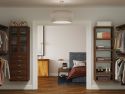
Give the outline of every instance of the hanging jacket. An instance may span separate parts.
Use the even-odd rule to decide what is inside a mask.
[[[4,62],[0,61],[0,85],[2,85],[4,77],[3,74],[3,63]]]
[[[0,29],[0,53],[2,54],[3,52],[3,54],[8,52],[8,37],[6,32],[5,31],[1,31]]]
[[[118,59],[117,61],[116,59],[115,66],[115,80],[120,81],[121,79],[119,75],[120,65],[122,61],[120,60],[122,59]]]
[[[8,77],[9,80],[10,78],[10,74],[8,61],[4,59],[0,58],[0,85],[2,85],[4,81],[4,78],[7,77]]]

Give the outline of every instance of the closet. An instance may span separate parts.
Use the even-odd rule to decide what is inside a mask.
[[[30,71],[29,73],[30,67],[30,62],[29,57],[30,59],[30,28],[27,26],[10,26],[9,29],[9,58],[10,74],[10,81],[28,81],[30,77]]]
[[[125,85],[125,25],[121,25],[114,28],[110,26],[95,26],[94,29],[94,77],[95,81],[105,82],[108,81],[120,82],[122,84],[120,85]]]
[[[9,67],[8,60],[8,27],[4,26],[5,25],[0,25],[0,86],[3,85],[3,84],[5,80],[5,78],[9,79],[10,77]]]
[[[114,45],[115,54],[114,52],[115,55],[115,79],[116,81],[120,81],[122,85],[125,85],[125,25],[121,25],[116,27],[115,35],[113,36],[115,36],[114,41],[115,39]]]

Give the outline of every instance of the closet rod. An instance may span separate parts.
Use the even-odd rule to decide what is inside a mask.
[[[116,26],[116,30],[125,30],[125,24],[121,24],[123,25]]]

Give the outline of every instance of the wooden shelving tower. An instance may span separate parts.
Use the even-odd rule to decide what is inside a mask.
[[[111,81],[114,80],[114,70],[113,55],[113,27],[107,26],[95,26],[94,29],[94,80],[97,81],[103,82],[107,81]]]

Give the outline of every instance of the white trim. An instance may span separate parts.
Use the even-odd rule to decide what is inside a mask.
[[[50,73],[49,76],[58,76],[58,73]]]
[[[21,85],[15,86],[15,83],[14,85],[10,85],[2,86],[0,89],[3,90],[33,90],[32,86],[33,87],[34,86],[30,85]]]
[[[81,22],[76,22],[69,25],[76,25],[74,24],[78,25],[82,25],[86,26],[86,32],[87,30],[86,36],[88,37],[87,40],[88,40],[87,43],[86,48],[87,48],[86,52],[87,52],[87,75],[86,79],[90,79],[88,80],[87,81],[87,89],[91,88],[91,80],[92,82],[91,78],[91,67],[90,67],[92,63],[92,59],[91,61],[92,57],[92,50],[91,52],[92,48],[91,39],[92,41],[91,36],[91,22],[89,21],[85,21]],[[37,31],[36,33],[37,29],[37,26],[40,25],[56,25],[48,22],[36,21],[34,21],[33,24],[33,30],[32,34],[33,40],[32,39],[33,42],[33,46],[32,44],[33,48],[32,47],[33,55],[33,59],[32,57],[33,63],[33,69],[32,67],[33,71],[33,89],[38,89],[38,74],[37,70],[38,70],[37,66],[38,66],[36,62],[37,62],[37,49],[35,40],[37,36]],[[56,75],[58,74],[52,73],[50,74],[52,75]],[[89,68],[90,70],[88,71]]]
[[[36,34],[37,28],[37,24],[35,23],[33,23],[33,27],[32,36],[32,44],[33,42],[32,47],[32,53],[33,51],[32,55],[33,53],[32,59],[33,63],[32,61],[33,64],[32,69],[32,74],[33,72],[32,77],[33,78],[32,85],[33,83],[32,89],[38,89],[38,73],[37,68],[38,70],[37,65],[38,67],[37,60],[37,45],[36,47],[37,44],[35,40],[37,36],[37,32]]]
[[[87,64],[87,69],[86,67],[87,73],[87,77],[86,81],[87,79],[87,84],[86,88],[89,89],[91,89],[92,77],[93,69],[92,65],[93,67],[93,56],[92,58],[93,54],[92,52],[94,51],[92,51],[93,47],[92,44],[93,46],[93,37],[91,36],[93,36],[91,28],[92,28],[91,24],[90,22],[87,26],[86,37],[86,51],[87,55],[86,56],[87,60],[86,58],[87,62],[86,60]]]
[[[116,83],[114,88],[114,84],[111,83],[107,85],[107,82],[105,85],[103,84],[104,85],[100,84],[101,85],[94,84],[91,86],[91,90],[125,90],[125,87],[123,85],[122,87],[120,83]]]

